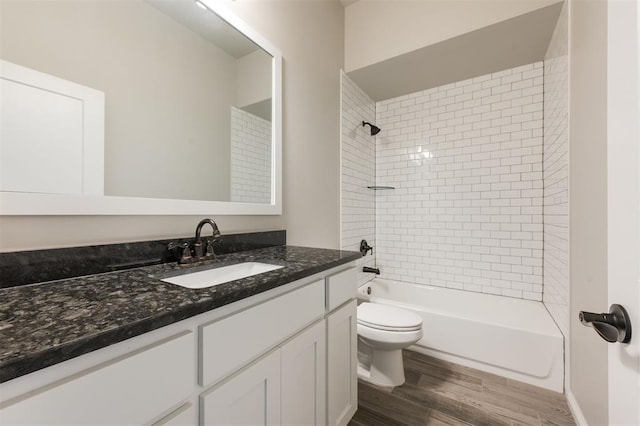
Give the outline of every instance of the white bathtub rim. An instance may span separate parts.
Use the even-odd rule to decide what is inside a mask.
[[[387,285],[396,283],[405,286],[410,286],[419,288],[422,290],[426,290],[438,292],[453,292],[465,297],[470,297],[492,299],[517,303],[528,304],[535,304],[542,303],[542,301],[522,298],[518,298],[509,296],[491,293],[486,293],[470,290],[426,284],[417,283],[408,281],[394,280],[386,278],[377,277],[373,277],[357,287],[361,288],[370,283],[373,282]]]
[[[522,331],[523,327],[514,327],[507,324],[490,321],[479,320],[471,316],[462,316],[458,315],[454,316],[449,314],[444,310],[433,309],[430,307],[428,311],[445,317],[465,319],[488,325],[498,326],[509,329],[518,331]],[[358,295],[358,299],[362,301],[370,302],[402,307],[402,308],[420,311],[424,311],[425,309],[418,305],[400,302],[393,300],[392,304],[388,302],[389,299],[367,296],[369,297],[363,297],[362,295]],[[563,338],[562,334],[554,323],[555,327],[547,332],[542,332],[535,330],[525,329],[528,333],[544,336]]]
[[[471,315],[467,315],[459,312],[453,315],[445,310],[430,306],[426,308],[419,305],[403,302],[397,300],[367,295],[365,291],[360,290],[371,284],[371,281],[378,282],[375,280],[380,280],[389,283],[394,281],[377,278],[360,286],[357,296],[359,300],[404,307],[404,308],[422,311],[426,310],[443,316],[459,318],[479,322],[485,324],[494,325],[507,328],[514,330],[524,330],[530,333],[545,336],[564,338],[557,325],[553,320],[544,306],[543,302],[515,299],[516,303],[520,302],[540,305],[540,309],[544,309],[546,316],[549,320],[542,331],[540,328],[526,328],[513,326],[509,324],[477,318]],[[430,290],[441,291],[465,292],[461,290],[436,287],[404,282],[397,282],[401,285],[406,286],[414,286],[418,288],[424,287]],[[483,295],[485,296],[501,298],[506,296],[492,295]],[[390,299],[393,303],[386,302]]]

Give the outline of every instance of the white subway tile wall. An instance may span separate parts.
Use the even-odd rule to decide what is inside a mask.
[[[376,124],[383,129],[376,137],[376,184],[397,187],[392,191],[380,191],[376,196],[376,259],[384,278],[540,301],[543,294],[543,157],[543,62],[538,62],[376,103]]]
[[[271,203],[271,122],[237,108],[231,106],[231,201],[240,202],[263,203]]]
[[[568,21],[565,4],[561,13],[546,54],[544,65],[544,151],[543,169],[544,189],[544,291],[543,302],[566,338],[569,334],[569,277],[568,176]]]
[[[359,250],[361,239],[366,239],[370,246],[374,247],[373,255],[369,254],[358,261],[358,282],[360,286],[373,278],[373,274],[361,272],[363,266],[375,267],[376,263],[376,256],[378,249],[375,236],[375,192],[366,188],[375,184],[375,137],[370,135],[369,128],[362,128],[362,121],[374,122],[375,116],[375,104],[343,71],[342,75],[341,137],[341,247],[345,250]]]

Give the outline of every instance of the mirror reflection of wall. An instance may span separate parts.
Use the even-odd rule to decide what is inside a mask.
[[[0,18],[1,59],[98,90],[105,93],[105,162],[104,195],[220,201],[231,201],[232,167],[231,163],[232,107],[238,107],[265,118],[270,132],[271,57],[211,12],[200,8],[193,0],[134,0],[110,2],[77,0],[52,0],[47,2],[26,0],[2,0]],[[271,154],[269,150],[266,160],[269,164],[267,192],[253,198],[251,202],[271,202]],[[230,29],[234,32],[219,43],[220,34]]]

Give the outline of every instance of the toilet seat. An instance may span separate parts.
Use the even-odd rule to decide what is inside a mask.
[[[406,310],[387,305],[375,303],[363,302],[357,307],[357,320],[358,324],[374,329],[386,331],[406,332],[420,330],[422,326],[422,318],[415,314]]]

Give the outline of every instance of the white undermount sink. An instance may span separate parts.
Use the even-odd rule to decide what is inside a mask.
[[[255,262],[245,262],[232,265],[210,269],[202,271],[183,274],[162,279],[161,281],[192,289],[198,289],[210,287],[243,278],[282,268],[284,266]]]

